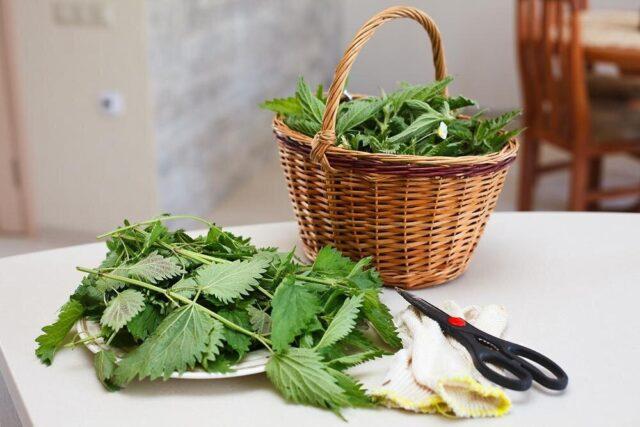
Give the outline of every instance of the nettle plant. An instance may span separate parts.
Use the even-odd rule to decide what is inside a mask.
[[[271,352],[265,371],[272,382],[287,400],[328,408],[338,413],[340,408],[368,406],[373,404],[358,382],[345,372],[348,368],[399,348],[401,344],[388,309],[379,299],[382,283],[369,258],[353,262],[329,246],[321,250],[313,264],[306,265],[298,261],[293,252],[279,253],[273,248],[255,248],[249,240],[232,234],[203,219],[189,216],[166,216],[124,226],[104,235],[108,251],[101,264],[96,268],[77,267],[87,274],[60,312],[54,323],[43,328],[43,334],[38,337],[36,356],[49,366],[59,348],[76,346],[88,341],[103,340],[109,346],[95,355],[94,364],[98,378],[108,390],[118,390],[135,379],[167,379],[175,372],[179,373],[198,368],[211,372],[227,372],[250,351],[262,348]],[[181,230],[170,231],[162,221],[186,217],[202,222],[209,229],[206,235],[192,237]],[[100,323],[101,333],[84,339],[74,338],[65,344],[67,336],[75,323],[84,317]]]
[[[443,95],[443,90],[453,81],[452,76],[426,85],[404,85],[396,92],[375,97],[346,100],[340,104],[336,126],[336,145],[348,149],[376,153],[430,156],[451,156],[482,155],[500,151],[509,140],[520,133],[521,129],[506,131],[505,127],[518,115],[519,111],[510,112],[491,119],[483,119],[484,110],[470,117],[459,116],[457,110],[477,105],[474,101],[462,96],[450,97]],[[269,100],[262,103],[260,107],[277,113],[289,128],[311,137],[320,131],[326,100],[321,85],[314,94],[301,76],[294,97]]]

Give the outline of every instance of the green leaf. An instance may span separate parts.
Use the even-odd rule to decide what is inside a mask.
[[[147,377],[151,379],[161,378],[168,379],[173,372],[183,372],[194,367],[196,362],[207,348],[209,334],[214,325],[214,319],[195,305],[191,304],[176,309],[165,318],[154,333],[138,347],[122,359],[115,373],[115,383],[119,385],[126,384],[135,378],[143,379]]]
[[[264,259],[251,259],[246,261],[236,261],[226,264],[213,264],[203,267],[197,271],[196,280],[202,292],[206,294],[210,294],[214,296],[224,303],[228,303],[238,298],[243,295],[247,295],[251,289],[258,285],[258,281],[269,265]]]
[[[210,362],[214,361],[220,353],[224,343],[224,336],[225,328],[223,324],[218,320],[214,320],[213,326],[210,332],[208,341],[207,348],[204,354],[204,359]]]
[[[220,373],[224,374],[234,372],[232,367],[234,362],[226,358],[221,356],[213,360],[203,360],[203,367],[207,372],[212,373]]]
[[[126,289],[110,300],[99,322],[103,325],[108,326],[115,331],[117,331],[129,322],[135,316],[143,310],[145,306],[144,299],[144,295],[138,291],[131,289]]]
[[[399,349],[403,346],[399,337],[392,317],[388,307],[379,300],[379,291],[373,290],[368,290],[364,292],[364,298],[362,308],[364,314],[366,318],[380,336],[384,342],[394,349]]]
[[[303,112],[308,119],[321,124],[325,107],[324,103],[314,95],[301,76],[298,80],[296,91],[296,97],[299,101]]]
[[[153,284],[157,283],[159,281],[171,278],[184,273],[183,269],[176,258],[172,257],[164,257],[153,251],[151,254],[132,265],[119,268],[122,270],[126,270],[131,275],[137,276]]]
[[[295,97],[291,97],[287,98],[283,98],[268,100],[260,104],[260,108],[269,110],[277,114],[286,116],[291,115],[296,115],[302,113],[302,108],[299,100]]]
[[[268,377],[274,385],[286,399],[293,402],[327,408],[337,411],[342,407],[348,406],[349,402],[343,389],[338,385],[338,381],[328,370],[316,350],[304,348],[290,348],[286,352],[273,354],[266,365],[266,372]]]
[[[198,285],[195,279],[190,277],[191,278],[183,278],[170,287],[171,293],[175,294],[180,295],[186,298],[191,298],[195,295]]]
[[[166,227],[161,224],[163,223],[159,222],[154,223],[152,228],[150,232],[146,235],[144,244],[142,252],[144,252],[149,249],[152,245],[156,243],[162,235],[167,231]]]
[[[120,387],[113,383],[111,380],[117,366],[115,354],[110,350],[102,350],[94,355],[94,367],[99,380],[108,391],[116,391],[120,389]]]
[[[59,348],[72,327],[82,316],[84,311],[83,307],[78,301],[70,300],[60,310],[56,322],[42,328],[43,334],[35,338],[38,345],[36,352],[37,357],[46,365],[50,365],[56,352]]]
[[[143,310],[127,323],[127,328],[132,336],[137,340],[144,340],[155,331],[161,322],[162,318],[157,307],[149,304],[146,304]]]
[[[249,336],[226,327],[224,329],[224,338],[230,348],[237,353],[237,360],[239,360],[249,351],[251,343],[251,339]],[[226,319],[246,329],[250,330],[251,326],[248,313],[245,310],[239,309],[233,310],[222,310],[218,313]]]
[[[455,96],[457,97],[452,97],[448,99],[448,102],[451,109],[454,110],[469,106],[473,106],[476,105],[476,102],[470,99],[463,96]]]
[[[272,328],[271,339],[276,350],[283,350],[302,332],[321,310],[319,299],[302,285],[296,285],[294,277],[288,276],[282,282],[275,291],[272,303]]]
[[[363,301],[363,295],[357,295],[350,298],[346,299],[342,306],[338,311],[325,332],[317,346],[319,348],[330,346],[342,339],[355,327],[358,314]]]
[[[450,118],[439,112],[432,110],[421,115],[408,126],[405,130],[398,134],[388,138],[386,142],[393,143],[405,143],[413,139],[419,140],[430,133],[433,133],[441,121],[448,122]]]
[[[271,322],[272,324],[271,316],[263,310],[256,308],[252,306],[248,306],[247,311],[249,315],[249,319],[253,330],[257,333],[263,335],[271,333]]]
[[[350,376],[336,369],[328,368],[328,372],[336,379],[338,385],[342,388],[350,407],[373,407],[374,405],[372,399],[368,396],[360,383]]]
[[[338,136],[371,119],[380,111],[387,101],[386,99],[362,99],[349,102],[345,112],[338,117],[336,128],[337,134]]]
[[[339,366],[342,370],[365,362],[379,357],[385,354],[383,351],[375,349],[377,350],[368,350],[361,352],[347,355],[334,359],[329,362],[329,365],[334,366]]]
[[[117,290],[125,286],[125,283],[121,281],[109,278],[103,277],[99,277],[96,281],[96,289],[102,294],[103,294],[111,290]],[[128,277],[128,272],[124,269],[116,268],[108,273],[124,277]]]
[[[344,256],[336,249],[330,246],[324,246],[318,253],[312,268],[313,271],[332,275],[348,275],[355,265],[355,263],[348,258]]]
[[[308,136],[313,137],[321,128],[320,123],[314,121],[303,117],[297,116],[288,116],[284,121],[287,126],[294,130],[304,134]]]

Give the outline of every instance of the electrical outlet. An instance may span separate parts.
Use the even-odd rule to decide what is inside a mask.
[[[57,25],[64,26],[87,27],[106,27],[110,26],[113,20],[113,9],[111,5],[106,2],[100,1],[58,1],[52,4],[52,10],[53,20]]]

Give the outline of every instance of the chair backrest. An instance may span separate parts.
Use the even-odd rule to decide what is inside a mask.
[[[580,41],[580,23],[579,12],[588,6],[585,0],[517,0],[517,26],[520,75],[524,104],[524,116],[525,124],[534,137],[544,139],[554,143],[568,146],[584,140],[587,136],[589,118],[584,63]]]

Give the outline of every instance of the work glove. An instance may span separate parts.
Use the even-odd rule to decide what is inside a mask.
[[[404,347],[394,355],[390,368],[381,384],[376,387],[368,387],[371,395],[388,406],[424,413],[437,413],[457,417],[483,417],[504,415],[510,408],[511,402],[502,389],[484,378],[474,367],[471,357],[466,349],[454,339],[444,335],[438,323],[410,306],[395,317]],[[472,306],[462,309],[456,303],[448,301],[440,307],[451,316],[460,317],[480,329],[494,336],[501,336],[506,327],[507,314],[503,307],[496,305],[490,305],[482,307]]]

